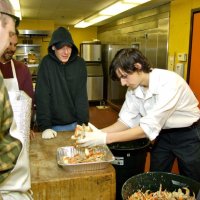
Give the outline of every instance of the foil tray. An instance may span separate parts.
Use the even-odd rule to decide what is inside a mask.
[[[115,158],[110,150],[107,146],[108,145],[102,145],[104,146],[100,146],[94,147],[96,151],[99,151],[105,154],[105,156],[100,160],[102,161],[94,162],[84,162],[73,164],[65,164],[63,160],[64,155],[65,156],[72,157],[78,153],[79,154],[83,154],[85,153],[85,149],[83,148],[77,148],[73,146],[59,147],[57,150],[57,161],[58,165],[62,167],[67,170],[74,172],[88,171],[104,169],[104,168],[108,167],[108,164],[114,161]]]

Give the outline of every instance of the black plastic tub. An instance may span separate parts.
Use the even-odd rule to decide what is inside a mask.
[[[136,175],[128,179],[124,184],[121,191],[122,196],[123,200],[127,200],[132,194],[138,190],[142,190],[142,192],[146,192],[144,191],[149,190],[152,192],[155,192],[159,190],[160,186],[161,183],[162,185],[162,190],[166,190],[170,192],[172,192],[180,188],[186,187],[191,191],[191,195],[194,192],[197,198],[200,188],[200,183],[194,180],[187,177],[175,174],[164,172],[146,172],[148,173],[144,173]]]
[[[121,190],[124,183],[127,179],[137,174],[144,172],[145,165],[148,148],[150,144],[149,140],[145,138],[146,139],[140,139],[132,141],[127,142],[115,143],[108,145],[108,146],[115,157],[115,161],[113,162],[112,163],[116,171],[116,199],[118,200],[122,199],[121,194]]]

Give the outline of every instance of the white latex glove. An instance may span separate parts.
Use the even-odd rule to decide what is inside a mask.
[[[93,132],[99,132],[97,131],[101,132],[101,130],[100,130],[94,126],[94,125],[89,122],[88,125]]]
[[[91,147],[101,145],[105,145],[106,143],[106,141],[107,133],[103,132],[99,130],[95,132],[85,132],[85,138],[83,139],[79,139],[75,142],[79,145],[77,146],[86,147]]]
[[[78,125],[77,124],[74,135],[71,136],[72,141],[73,140],[82,139],[85,137],[84,134],[85,133],[78,133],[80,134],[79,136],[76,132],[76,128],[78,132],[79,129],[80,131],[83,130],[82,126]],[[97,131],[102,132],[92,124],[90,123],[89,122],[86,130],[89,130],[84,132],[87,132],[91,130],[93,132],[99,132]]]
[[[44,139],[48,139],[55,138],[57,136],[57,132],[51,129],[46,129],[46,130],[42,132],[42,138]]]

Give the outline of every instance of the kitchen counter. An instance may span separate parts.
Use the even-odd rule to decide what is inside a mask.
[[[68,146],[72,144],[72,140],[70,139],[72,132],[59,132],[57,137],[53,139],[47,140],[42,139],[41,133],[36,133],[36,138],[31,141],[30,146],[30,156],[31,174],[31,178],[32,190],[34,194],[34,200],[87,200],[115,200],[115,195],[116,191],[115,187],[116,183],[115,178],[115,171],[112,165],[110,163],[107,168],[100,170],[80,172],[70,172],[57,165],[56,154],[57,148],[63,146]]]

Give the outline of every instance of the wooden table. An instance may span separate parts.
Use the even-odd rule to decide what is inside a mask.
[[[115,200],[116,191],[116,187],[115,170],[111,164],[106,168],[101,170],[81,172],[70,172],[62,168],[57,165],[56,154],[57,148],[63,146],[68,146],[73,143],[71,139],[70,139],[72,132],[59,132],[57,137],[53,139],[47,140],[41,139],[41,133],[36,133],[36,138],[31,141],[30,148],[30,154],[31,176],[32,190],[34,194],[34,200]]]

